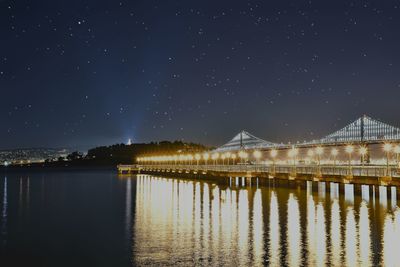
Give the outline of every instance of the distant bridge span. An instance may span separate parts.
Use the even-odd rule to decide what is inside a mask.
[[[343,146],[349,144],[379,144],[389,142],[400,143],[400,128],[395,127],[365,115],[341,129],[320,139],[300,143],[287,144],[270,142],[257,137],[245,131],[243,131],[238,134],[230,141],[214,150],[214,152],[225,152],[245,150],[257,150],[280,149],[285,149],[293,147],[303,148],[319,146]]]

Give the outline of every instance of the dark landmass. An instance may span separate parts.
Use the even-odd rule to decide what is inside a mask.
[[[30,169],[55,168],[75,169],[96,168],[100,167],[107,168],[115,168],[116,165],[121,164],[135,164],[137,157],[159,155],[170,155],[180,153],[192,153],[201,152],[210,149],[210,148],[200,144],[191,143],[187,143],[179,141],[169,142],[171,141],[164,141],[160,142],[154,142],[148,143],[127,145],[123,144],[119,144],[108,146],[97,147],[89,150],[86,156],[77,151],[73,152],[66,157],[61,157],[55,160],[53,159],[49,159],[42,163],[16,164],[18,165],[1,166],[0,169],[14,170],[23,169],[29,167]]]

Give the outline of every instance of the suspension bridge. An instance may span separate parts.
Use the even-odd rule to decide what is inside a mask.
[[[400,166],[399,162],[400,148],[400,129],[367,116],[363,116],[337,131],[319,139],[293,144],[277,143],[264,140],[242,130],[228,142],[213,150],[203,153],[167,155],[157,155],[137,158],[137,165],[118,165],[119,173],[130,173],[137,172],[153,174],[190,175],[198,177],[209,176],[223,178],[242,177],[250,181],[255,178],[266,180],[276,179],[294,181],[319,181],[329,183],[354,184],[400,187]]]

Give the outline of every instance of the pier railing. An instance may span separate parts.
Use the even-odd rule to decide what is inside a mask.
[[[299,174],[319,175],[328,176],[328,175],[335,176],[347,176],[370,177],[400,177],[400,170],[395,166],[350,166],[352,167],[341,165],[342,166],[324,165],[319,166],[317,165],[270,165],[259,164],[251,165],[203,165],[169,164],[153,164],[151,165],[136,165],[137,168],[145,170],[159,170],[182,171],[194,171],[201,172],[199,171],[207,172],[211,171],[216,172],[241,172],[264,173],[283,173],[288,174],[292,173]]]

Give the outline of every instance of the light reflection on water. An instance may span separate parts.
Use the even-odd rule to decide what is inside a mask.
[[[5,245],[7,241],[6,237],[7,233],[7,227],[8,207],[8,192],[7,177],[4,178],[3,189],[3,198],[2,202],[1,223],[0,235],[2,242],[3,247]]]
[[[190,179],[177,179],[147,176],[117,177],[114,172],[82,172],[52,173],[23,175],[11,174],[0,179],[0,266],[118,266],[167,265],[190,266],[194,265],[233,266],[400,266],[400,209],[395,189],[387,190],[384,186],[370,192],[370,187],[364,186],[354,195],[354,186],[308,182],[302,185],[279,185],[270,180],[269,185],[257,186],[257,182],[244,186],[245,180],[232,178],[230,184],[219,184]]]
[[[229,187],[192,180],[182,180],[162,178],[141,175],[131,180],[137,183],[136,211],[133,229],[133,262],[138,265],[151,264],[254,266],[266,265],[275,266],[298,266],[302,265],[315,266],[373,266],[380,264],[387,266],[400,266],[400,257],[398,251],[400,244],[400,209],[396,204],[396,192],[386,195],[386,189],[381,186],[378,199],[370,199],[369,187],[362,187],[359,195],[354,195],[353,185],[345,185],[344,196],[340,195],[338,186],[333,184],[326,190],[326,184],[320,183],[314,191],[310,182],[305,189],[272,186],[257,187],[255,182],[252,186],[244,187],[235,182]]]

